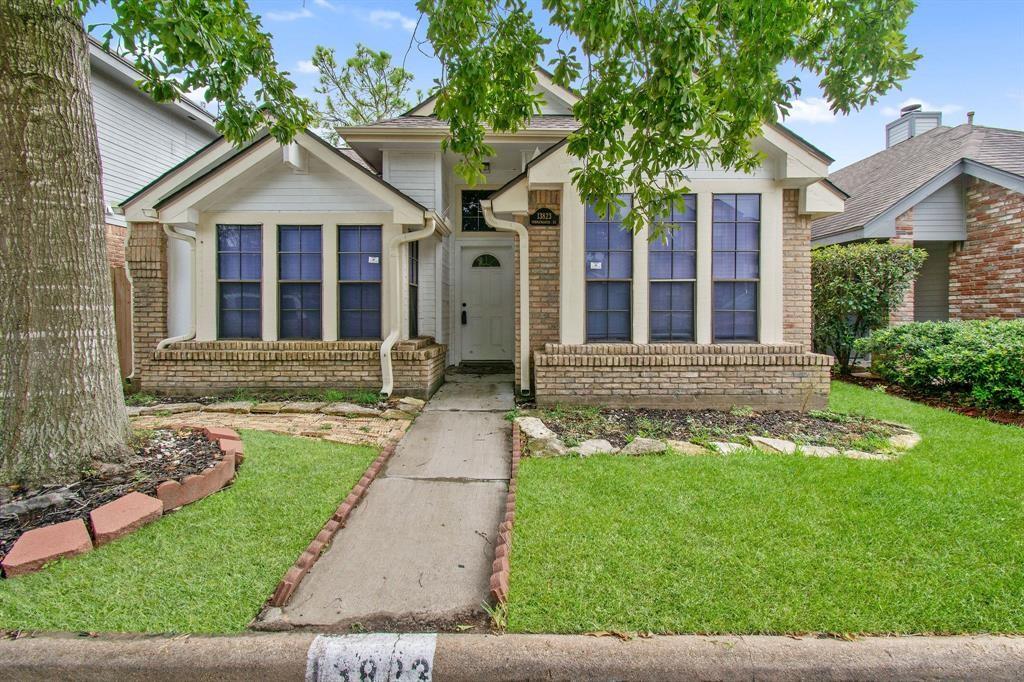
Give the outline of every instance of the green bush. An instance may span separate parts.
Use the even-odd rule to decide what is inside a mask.
[[[1024,407],[1024,320],[992,320],[981,321],[912,323],[878,331],[857,342],[857,352],[872,353],[872,369],[882,377],[898,385],[924,391],[944,391],[961,392],[969,396],[974,404],[984,407],[1008,407],[1018,409]]]
[[[854,342],[872,331],[887,326],[892,311],[898,307],[912,284],[927,255],[924,250],[885,243],[866,242],[853,244],[829,246],[812,251],[812,283],[813,341],[816,352],[835,354],[840,373],[848,373],[855,356]]]

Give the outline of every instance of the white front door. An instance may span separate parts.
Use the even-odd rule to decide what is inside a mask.
[[[463,247],[461,251],[461,300],[457,302],[457,324],[461,332],[461,353],[463,361],[509,361],[513,360],[514,338],[514,323],[513,246]]]

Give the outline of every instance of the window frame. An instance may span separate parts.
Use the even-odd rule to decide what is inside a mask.
[[[476,224],[483,226],[470,229],[466,228],[466,218],[464,204],[464,200],[467,195],[479,195],[477,201],[488,199],[496,190],[493,188],[486,188],[476,187],[474,188],[461,188],[459,191],[459,200],[458,204],[460,220],[460,229],[462,232],[475,233],[491,233],[496,232],[496,229],[486,224],[484,219],[482,209],[479,216],[470,216],[476,221],[480,221]]]
[[[611,213],[620,210],[611,206],[603,219],[591,219],[590,213],[592,207],[584,205],[584,228],[584,330],[586,343],[631,343],[633,334],[633,293],[635,274],[633,265],[634,253],[634,235],[629,232],[629,249],[611,249],[612,228],[622,230],[621,216],[632,208],[633,194],[623,194],[618,196],[626,203],[620,213]],[[610,275],[610,262],[612,253],[629,253],[628,261],[630,265],[630,278],[590,278],[591,269],[588,255],[592,253],[603,253],[607,255]],[[602,284],[607,285],[612,283],[627,284],[629,306],[624,310],[607,307],[600,310],[591,310],[591,284]],[[603,224],[608,226],[608,249],[590,250],[587,245],[588,234],[590,225]],[[625,337],[611,336],[609,332],[608,317],[611,313],[625,313],[628,321]],[[605,313],[605,336],[597,336],[591,333],[590,319],[591,313]]]
[[[408,247],[408,257],[409,279],[408,290],[409,338],[415,338],[419,337],[418,323],[419,301],[419,248],[420,242],[418,240],[409,242]]]
[[[278,340],[297,341],[323,340],[323,254],[323,224],[277,224],[277,252],[276,256],[278,261],[277,286]],[[319,316],[319,333],[315,336],[308,336],[304,335],[305,330],[302,324],[302,313],[314,311],[312,307],[287,308],[288,312],[298,312],[301,331],[301,336],[284,336],[283,331],[283,324],[284,312],[282,291],[284,286],[297,285],[304,288],[316,284],[320,290],[320,304],[317,309]],[[318,279],[286,279],[282,278],[281,258],[284,255],[298,255],[301,262],[301,255],[312,255],[302,249],[302,233],[308,230],[317,231],[319,235],[319,246],[317,251],[320,275]],[[285,229],[297,229],[299,236],[299,251],[283,251],[282,246],[282,234]]]
[[[683,200],[688,204],[687,210],[681,213],[673,205],[667,218],[660,221],[665,227],[665,233],[670,240],[667,249],[655,249],[655,241],[648,239],[648,334],[650,343],[695,343],[697,336],[697,307],[698,235],[699,199],[696,193],[685,194]],[[688,282],[691,286],[689,310],[677,310],[673,307],[674,299],[671,284]],[[678,278],[674,276],[674,266],[675,256],[680,253],[692,254],[693,278]],[[691,319],[689,336],[676,338],[673,332],[671,316],[681,312],[689,312]],[[654,277],[652,265],[653,257],[657,253],[670,253],[670,266],[672,277]],[[653,291],[655,284],[670,284],[670,307],[666,310],[655,310]],[[692,228],[693,249],[674,248],[676,239],[680,233],[670,226],[687,226]],[[669,315],[669,337],[656,339],[653,332],[655,312]],[[685,218],[688,213],[692,215],[692,219]]]
[[[734,193],[712,193],[712,211],[711,228],[712,232],[711,269],[711,331],[713,343],[759,343],[761,336],[761,276],[763,268],[763,250],[762,246],[764,197],[762,193],[738,192]],[[737,237],[739,224],[757,224],[757,250],[740,249]],[[714,264],[716,253],[733,253],[733,278],[716,277]],[[739,253],[756,253],[757,278],[739,277],[738,257]],[[733,230],[733,249],[719,249],[714,246],[714,233],[716,226],[725,224],[731,225]],[[736,284],[753,284],[753,309],[736,309],[736,299],[735,288]],[[753,314],[754,320],[754,332],[752,337],[736,336],[735,330],[736,313]],[[742,197],[757,197],[757,219],[740,220],[739,200]],[[733,285],[732,308],[719,308],[716,303],[717,299],[717,287],[719,283]],[[733,197],[733,219],[720,219],[715,213],[716,200],[721,197]],[[719,312],[732,314],[734,334],[730,336],[720,335],[716,321]]]
[[[381,340],[383,332],[383,226],[367,224],[337,224],[337,247],[335,257],[338,261],[337,274],[337,331],[339,340]],[[367,285],[376,285],[378,294],[378,306],[376,310],[378,323],[378,332],[376,336],[346,336],[342,327],[344,315],[342,288],[347,285],[357,285],[361,287]],[[378,257],[379,274],[376,280],[343,278],[342,254],[358,254],[362,257],[370,257],[374,256]],[[342,231],[357,230],[359,235],[359,251],[342,251],[343,246]],[[362,250],[362,234],[364,230],[377,230],[379,248],[374,252]],[[373,309],[361,308],[348,311],[361,313],[360,326],[362,328],[362,315]],[[362,289],[360,289],[360,296],[362,301]]]
[[[216,307],[216,315],[215,324],[217,340],[260,340],[264,337],[262,333],[263,311],[263,224],[223,223],[215,223]],[[258,324],[256,336],[223,336],[222,331],[222,317],[224,310],[222,303],[222,284],[237,284],[241,285],[252,284],[257,285],[259,293],[259,306],[255,308],[240,308],[227,310],[241,312],[243,316],[241,327],[244,331],[244,316],[246,312],[256,312]],[[260,272],[259,279],[243,279],[241,269],[241,257],[239,264],[239,279],[222,278],[221,258],[222,252],[220,244],[221,229],[239,229],[239,250],[226,252],[241,255],[255,255],[259,256]],[[259,251],[244,251],[241,247],[241,229],[254,231],[259,236]]]

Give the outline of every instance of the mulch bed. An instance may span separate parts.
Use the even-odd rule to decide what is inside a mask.
[[[591,438],[604,438],[617,447],[623,447],[632,436],[691,441],[734,439],[753,435],[791,440],[798,443],[842,447],[856,447],[866,438],[885,438],[900,431],[892,425],[862,418],[825,412],[769,411],[760,412],[703,410],[681,410],[564,408],[545,411],[539,415],[546,425],[554,431],[569,445]]]
[[[159,429],[148,433],[144,441],[135,448],[135,456],[123,465],[106,465],[103,470],[92,476],[66,486],[56,485],[17,491],[10,502],[17,502],[52,493],[68,497],[68,502],[19,517],[0,517],[0,557],[6,555],[21,534],[32,529],[78,518],[87,519],[92,510],[133,491],[154,496],[159,483],[169,480],[180,480],[191,474],[199,474],[218,461],[221,455],[217,442],[210,442],[201,431]]]
[[[230,395],[186,396],[154,396],[153,401],[141,402],[136,402],[129,396],[125,403],[129,406],[146,407],[159,404],[171,404],[196,403],[205,406],[226,402],[290,402],[294,401],[303,402],[326,402],[325,398],[320,393],[314,393],[270,391],[257,391],[240,396]],[[355,403],[368,407],[385,408],[390,404],[389,400],[382,399],[376,403],[370,404],[359,402]],[[354,402],[352,399],[342,402]]]
[[[968,404],[966,396],[954,393],[926,393],[905,388],[876,377],[841,375],[834,372],[833,379],[872,389],[883,387],[886,393],[934,407],[951,411],[971,417],[985,419],[998,423],[1024,428],[1024,411],[979,408]]]

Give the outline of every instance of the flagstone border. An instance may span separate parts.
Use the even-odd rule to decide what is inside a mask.
[[[510,473],[504,518],[499,526],[497,542],[495,548],[495,559],[492,565],[492,574],[489,581],[490,595],[497,603],[503,604],[507,603],[510,577],[510,555],[512,544],[512,535],[515,517],[515,512],[518,470],[522,454],[522,435],[518,424],[512,423],[512,451]]]

